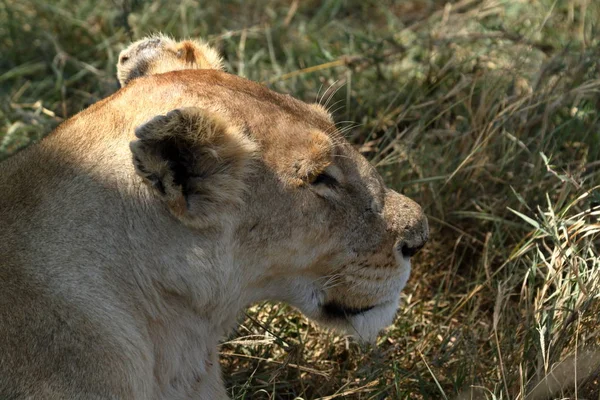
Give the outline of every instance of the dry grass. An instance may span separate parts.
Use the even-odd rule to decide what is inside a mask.
[[[51,2],[4,0],[0,2],[0,89],[0,154],[6,156],[39,139],[57,123],[117,89],[114,66],[119,49],[130,40],[158,30],[180,37],[203,36],[224,52],[229,70],[309,101],[320,100],[328,104],[348,136],[375,163],[390,184],[423,204],[430,218],[432,240],[418,258],[394,326],[381,335],[377,348],[367,349],[334,334],[321,331],[296,312],[283,305],[261,304],[250,309],[235,335],[222,348],[224,372],[233,397],[241,399],[347,398],[490,399],[599,398],[600,240],[600,4],[594,0],[464,0],[446,3],[437,0],[385,1],[278,1],[168,2],[132,0],[105,2],[55,0]]]

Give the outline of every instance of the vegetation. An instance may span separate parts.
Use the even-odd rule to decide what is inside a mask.
[[[5,157],[42,138],[59,122],[118,89],[114,68],[119,50],[132,40],[160,30],[177,38],[204,37],[223,52],[229,70],[305,100],[326,103],[351,141],[378,167],[389,184],[423,205],[430,219],[431,241],[414,261],[414,270],[394,326],[381,335],[376,347],[363,346],[320,329],[285,305],[267,303],[254,306],[222,350],[224,373],[234,399],[350,398],[365,399],[495,399],[600,398],[600,258],[600,24],[600,3],[595,0],[360,0],[254,0],[200,1],[118,0],[99,2],[88,0],[0,0],[0,157]]]

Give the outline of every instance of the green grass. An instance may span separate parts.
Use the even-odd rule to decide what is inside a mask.
[[[252,308],[229,343],[222,347],[224,373],[233,398],[473,399],[600,398],[600,259],[600,21],[600,3],[594,0],[464,0],[446,3],[435,0],[222,1],[218,2],[116,0],[109,2],[53,0],[0,0],[0,159],[42,138],[59,122],[116,90],[115,67],[117,54],[129,41],[159,30],[178,38],[203,36],[223,52],[228,70],[307,101],[326,101],[348,136],[377,167],[390,185],[422,203],[430,219],[431,241],[414,261],[414,271],[394,325],[380,336],[377,347],[365,348],[342,337],[322,331],[287,306],[265,303]]]

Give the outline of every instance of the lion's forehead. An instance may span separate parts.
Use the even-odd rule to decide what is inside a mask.
[[[319,129],[331,135],[336,135],[334,125],[330,115],[324,108],[318,105],[305,103],[288,95],[277,93],[258,83],[217,70],[180,70],[157,75],[144,76],[132,82],[120,91],[128,93],[127,100],[148,105],[144,110],[148,115],[164,114],[174,108],[194,106],[208,109],[224,116],[233,123],[242,124],[259,134],[267,128],[294,128]],[[150,97],[162,99],[160,103],[150,100]],[[280,134],[285,134],[286,130],[278,129]]]

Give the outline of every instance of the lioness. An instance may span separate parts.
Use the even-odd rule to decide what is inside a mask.
[[[384,186],[380,175],[337,131],[330,116],[321,106],[304,103],[250,81],[213,69],[175,71],[127,80],[125,88],[66,121],[40,143],[0,163],[0,399],[227,399],[220,375],[217,353],[218,340],[235,325],[237,313],[252,302],[268,299],[289,302],[315,321],[371,341],[393,318],[410,271],[410,257],[427,241],[427,221],[418,204]]]

